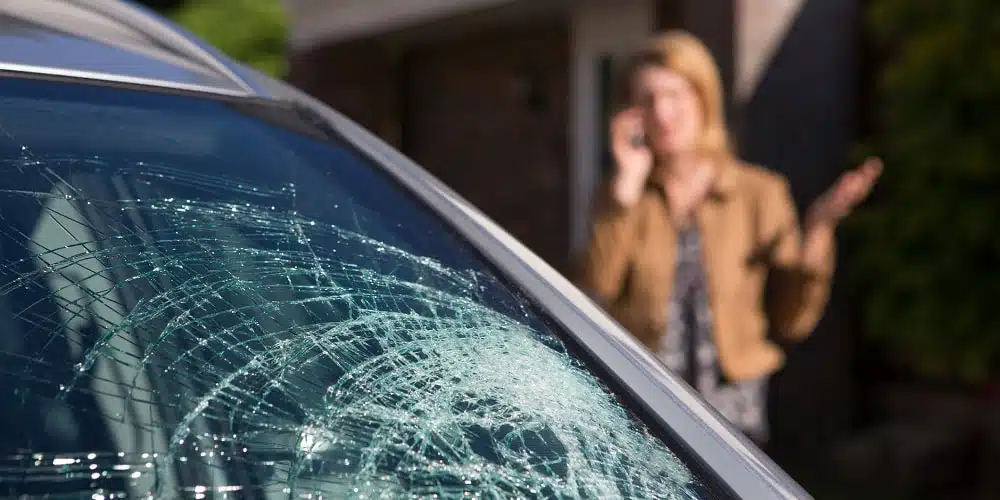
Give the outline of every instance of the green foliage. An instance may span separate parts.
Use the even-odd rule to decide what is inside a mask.
[[[286,69],[285,43],[286,39],[286,21],[284,11],[279,0],[186,0],[179,8],[168,13],[171,18],[231,57],[265,73],[278,77],[284,76]]]
[[[865,291],[866,327],[871,334],[924,375],[959,378],[972,383],[983,379],[1000,358],[1000,118],[1000,13],[995,0],[871,0],[868,13],[871,27],[888,59],[880,71],[877,97],[879,133],[866,148],[883,156],[887,167],[872,203],[850,220],[846,229],[859,251],[855,284]]]

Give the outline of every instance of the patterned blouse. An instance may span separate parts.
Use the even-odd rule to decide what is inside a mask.
[[[766,442],[768,435],[766,416],[766,401],[767,379],[732,383],[727,381],[718,366],[709,299],[702,263],[702,249],[699,232],[695,226],[689,226],[678,233],[677,260],[673,293],[668,305],[667,331],[658,357],[670,369],[679,375],[738,429],[759,443]]]

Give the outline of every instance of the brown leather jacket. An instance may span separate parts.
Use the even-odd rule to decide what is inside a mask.
[[[702,234],[705,271],[709,288],[720,367],[730,380],[747,380],[769,375],[783,365],[783,352],[767,339],[770,330],[791,341],[807,337],[823,314],[827,302],[834,265],[833,247],[821,268],[807,269],[801,264],[802,240],[797,214],[784,177],[760,167],[733,160],[722,164],[708,196],[694,214]],[[607,185],[602,188],[595,207],[589,245],[582,266],[581,286],[598,297],[613,317],[655,353],[665,332],[667,307],[673,281],[676,231],[667,206],[664,185],[651,182],[637,204],[626,209],[614,202]]]

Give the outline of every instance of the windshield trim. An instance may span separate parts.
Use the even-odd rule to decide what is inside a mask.
[[[4,61],[0,61],[0,72],[29,76],[65,78],[76,80],[80,83],[114,83],[138,86],[142,89],[157,88],[195,92],[205,94],[235,97],[250,97],[254,95],[245,91],[208,85],[192,84],[152,78],[136,77],[118,74],[86,70],[77,70],[64,68],[14,63]]]

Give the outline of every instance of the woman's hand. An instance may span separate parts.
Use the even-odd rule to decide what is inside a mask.
[[[610,123],[610,141],[615,163],[615,172],[611,183],[614,198],[620,204],[627,207],[634,205],[640,198],[653,165],[653,155],[647,144],[640,139],[644,137],[641,110],[636,108],[629,108],[616,114]]]
[[[865,200],[882,172],[883,165],[881,159],[871,156],[855,169],[845,173],[825,192],[814,202],[807,213],[806,222],[806,228],[822,228],[832,229],[855,207]]]

